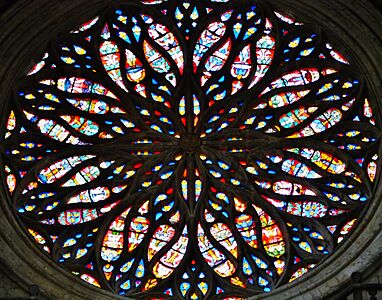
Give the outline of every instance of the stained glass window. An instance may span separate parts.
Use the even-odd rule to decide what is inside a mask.
[[[366,83],[356,65],[331,44],[333,38],[260,1],[198,0],[189,1],[143,0],[133,4],[115,2],[92,19],[55,39],[15,88],[15,95],[7,104],[7,117],[1,127],[2,174],[9,201],[28,234],[49,257],[64,268],[88,283],[116,294],[142,299],[238,299],[270,291],[302,276],[333,253],[356,225],[373,194],[379,171],[378,153],[380,128],[374,101],[368,96]]]

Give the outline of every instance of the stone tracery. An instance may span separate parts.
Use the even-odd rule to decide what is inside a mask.
[[[129,240],[132,233],[137,236],[127,247],[145,247],[157,241],[149,238],[149,225],[157,216],[142,217],[150,208],[174,218],[175,230],[170,224],[153,227],[150,232],[187,239],[191,229],[184,230],[187,216],[202,218],[199,226],[193,226],[194,240],[198,240],[199,249],[212,243],[219,254],[227,259],[212,265],[208,248],[195,261],[205,261],[202,276],[187,287],[187,280],[177,283],[181,294],[203,297],[212,293],[216,283],[212,278],[230,276],[230,289],[243,296],[270,289],[283,281],[297,277],[332,251],[356,216],[348,212],[329,225],[348,205],[355,213],[356,207],[368,199],[376,165],[376,153],[372,146],[377,132],[370,105],[358,76],[341,75],[350,72],[345,58],[321,41],[306,36],[305,43],[324,52],[307,49],[288,33],[281,35],[281,28],[295,27],[297,35],[305,31],[284,15],[270,15],[251,30],[249,18],[244,24],[249,30],[240,29],[236,37],[239,12],[230,13],[218,4],[210,4],[218,7],[208,13],[222,20],[205,26],[218,38],[211,50],[202,49],[210,40],[194,39],[201,50],[192,52],[194,61],[201,61],[190,74],[197,79],[190,85],[181,67],[190,63],[190,54],[183,50],[180,35],[177,42],[166,30],[167,23],[156,26],[148,14],[132,16],[130,25],[124,24],[125,11],[121,9],[112,17],[121,28],[125,25],[132,30],[132,34],[98,20],[90,27],[83,26],[73,39],[77,43],[100,30],[102,36],[93,35],[99,48],[101,61],[81,57],[94,51],[92,41],[69,48],[65,43],[45,59],[43,68],[29,77],[25,88],[21,87],[19,104],[28,120],[18,119],[17,108],[12,111],[7,125],[9,142],[18,133],[28,132],[29,141],[13,154],[23,167],[30,165],[52,152],[54,157],[28,170],[29,174],[19,175],[7,165],[9,188],[18,187],[14,194],[19,212],[42,223],[36,227],[55,227],[53,237],[35,228],[30,229],[36,240],[55,255],[55,259],[71,267],[76,256],[80,258],[92,250],[85,243],[97,236],[98,226],[80,237],[69,237],[73,232],[73,227],[60,237],[57,223],[63,226],[78,225],[80,231],[97,218],[103,219],[110,210],[122,212],[114,221],[129,224],[129,236],[109,227],[96,261],[75,271],[85,279],[106,287],[105,279],[95,279],[99,269],[106,280],[114,279],[120,285],[112,288],[127,293],[141,290],[141,283],[133,288],[121,288],[135,284],[146,265],[135,260],[135,278],[121,281],[130,276],[113,272],[110,262],[125,257],[121,250],[128,242],[110,244],[106,237],[110,234]],[[151,268],[156,278],[145,278],[149,290],[166,276],[158,260],[165,250],[159,250],[150,258],[158,264]],[[78,145],[81,156],[73,146],[72,156],[63,157],[59,152],[64,143]],[[86,68],[103,73],[102,83],[86,78]],[[232,45],[252,31],[259,32],[247,38],[250,46],[236,49]],[[147,51],[142,53],[122,42],[128,39],[142,44]],[[103,142],[107,139],[116,140],[109,149],[116,149],[111,155],[105,154]],[[201,139],[201,148],[194,147],[195,134],[184,137],[184,132],[197,132]],[[86,188],[74,188],[64,196],[64,204],[55,202],[65,194],[64,189],[86,183]],[[133,200],[143,204],[132,206],[138,216],[124,210]],[[266,14],[260,9],[248,8],[247,16]],[[245,258],[241,249],[252,249],[258,256]],[[231,33],[218,33],[225,24],[233,24]],[[98,185],[112,175],[112,185],[103,188]],[[336,189],[347,199],[344,204],[337,200]],[[177,238],[172,238],[164,249],[173,249]],[[276,233],[271,242],[266,239],[268,229]],[[286,41],[290,42],[286,52],[277,51]],[[283,217],[299,224],[289,226],[284,224]],[[250,230],[256,233],[257,239],[247,240]],[[71,111],[76,108],[77,118],[66,113],[69,106]],[[285,138],[307,137],[303,143]],[[224,265],[226,271],[235,270],[228,276],[218,269]],[[39,144],[41,133],[48,137],[47,142]],[[167,34],[174,47],[161,40]],[[314,223],[314,229],[309,228],[303,217]],[[161,29],[165,32],[160,38],[153,38]],[[72,243],[84,245],[75,252]],[[323,219],[327,229],[313,218]],[[51,195],[56,189],[63,192],[59,196]],[[90,154],[85,149],[90,144],[94,145]],[[232,75],[220,82],[221,74]],[[248,285],[247,291],[233,286]],[[122,140],[121,149],[112,146]],[[62,68],[70,73],[64,75],[58,72]],[[154,183],[163,186],[156,189],[150,188]],[[68,250],[58,251],[66,242]],[[106,75],[118,86],[113,88]],[[194,273],[191,260],[191,267],[186,276]],[[236,224],[226,225],[227,220],[234,220]],[[272,63],[273,51],[279,54]],[[78,202],[81,208],[69,209]],[[324,244],[316,245],[315,240],[323,240]],[[69,175],[64,174],[69,167],[73,168]],[[164,199],[153,198],[155,192]],[[320,141],[308,138],[317,135]],[[265,249],[265,256],[256,248]],[[35,198],[51,200],[36,202]],[[61,206],[60,215],[53,216]],[[134,100],[130,102],[122,100],[129,97]],[[133,158],[128,163],[122,157]],[[184,51],[184,62],[179,58]],[[301,196],[312,200],[304,202]],[[205,234],[209,240],[200,239]],[[126,79],[122,72],[125,65]],[[55,117],[48,113],[55,110]],[[37,172],[38,178],[31,177]]]

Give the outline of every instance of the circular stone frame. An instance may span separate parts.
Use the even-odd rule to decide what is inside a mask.
[[[87,0],[42,0],[36,1],[14,0],[11,6],[0,15],[0,38],[0,112],[4,111],[18,81],[33,66],[33,61],[59,33],[68,31],[94,16],[114,0],[92,0],[90,6]],[[325,31],[332,37],[333,46],[356,63],[367,83],[370,97],[378,104],[379,115],[382,111],[382,45],[382,28],[380,24],[382,13],[367,0],[258,0],[268,2],[276,8],[301,20]],[[361,272],[366,278],[377,268],[382,252],[382,188],[378,169],[378,180],[373,198],[362,218],[350,235],[337,251],[317,267],[304,276],[265,295],[256,296],[249,299],[322,299],[349,283],[353,272]],[[29,285],[39,285],[43,299],[128,299],[94,287],[73,276],[55,263],[37,247],[20,225],[8,202],[4,187],[0,187],[0,263],[7,273],[23,290],[27,291]],[[6,122],[6,115],[2,113],[2,123]]]

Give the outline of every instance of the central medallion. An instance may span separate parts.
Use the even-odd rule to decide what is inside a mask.
[[[200,144],[201,144],[199,136],[195,134],[186,134],[181,137],[179,144],[182,151],[188,153],[192,153],[197,152],[200,148]]]

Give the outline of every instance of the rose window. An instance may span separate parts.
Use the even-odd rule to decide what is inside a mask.
[[[332,44],[335,40],[311,25],[302,23],[260,1],[199,0],[189,1],[145,0],[111,4],[97,16],[69,32],[54,37],[42,57],[19,82],[13,98],[8,104],[8,115],[3,126],[2,165],[8,198],[20,222],[36,243],[52,260],[90,284],[117,294],[133,298],[216,299],[237,299],[270,291],[300,277],[335,252],[357,222],[373,195],[378,167],[379,126],[374,101],[368,97],[365,82],[355,64]]]

